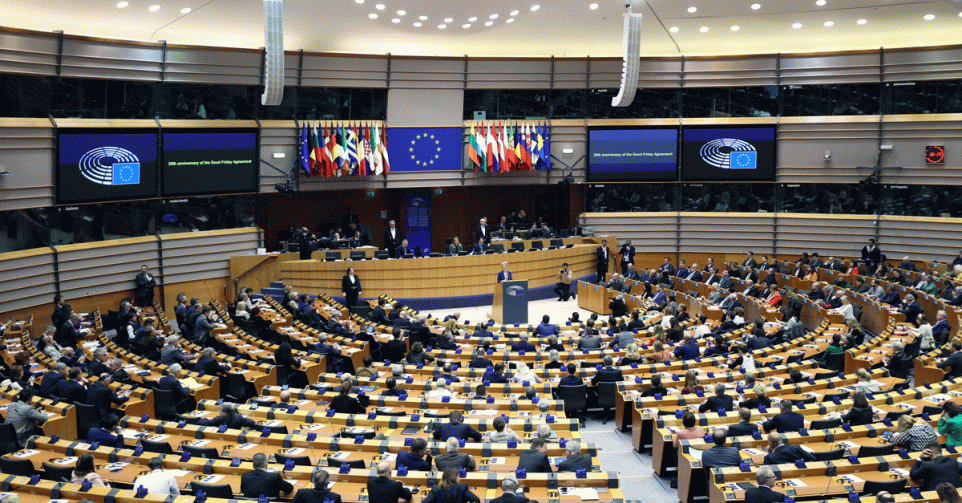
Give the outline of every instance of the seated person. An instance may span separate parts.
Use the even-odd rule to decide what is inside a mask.
[[[769,443],[768,452],[764,459],[764,464],[771,464],[794,463],[795,460],[802,459],[806,461],[815,461],[815,457],[811,453],[804,449],[799,445],[790,445],[788,438],[772,431],[768,436]]]
[[[326,470],[320,469],[315,469],[311,476],[313,488],[303,488],[298,490],[291,503],[341,503],[341,497],[339,494],[329,491],[328,486],[329,478],[329,474]]]
[[[793,411],[793,404],[791,400],[783,400],[779,402],[780,412],[771,419],[763,424],[763,429],[767,432],[776,431],[779,433],[796,432],[804,426],[804,416],[798,413]]]
[[[707,399],[698,409],[700,413],[713,412],[720,410],[729,411],[733,410],[733,398],[725,394],[726,386],[724,383],[717,383],[715,386],[715,395]]]
[[[529,336],[525,333],[521,333],[519,337],[519,341],[515,343],[511,347],[511,352],[518,352],[522,351],[529,352],[534,352],[538,349],[534,345],[528,342]]]
[[[260,452],[253,455],[252,462],[253,470],[242,475],[241,480],[241,492],[248,498],[257,498],[262,495],[268,498],[286,497],[293,492],[293,485],[285,480],[285,478],[280,474],[268,469],[267,464],[267,458],[266,454]]]
[[[122,429],[119,425],[119,419],[115,414],[110,414],[100,419],[99,427],[91,427],[87,433],[87,442],[92,443],[96,442],[103,446],[122,448],[125,447],[122,433]]]
[[[410,447],[410,451],[403,451],[399,452],[396,460],[396,467],[399,468],[403,466],[412,471],[431,471],[432,457],[427,448],[427,443],[425,439],[421,438],[415,438]]]
[[[539,437],[532,440],[529,449],[521,452],[518,464],[518,469],[525,469],[529,474],[534,473],[552,473],[552,468],[547,456],[547,443],[545,439]]]
[[[205,418],[198,421],[197,424],[201,426],[213,426],[218,427],[225,424],[230,429],[251,429],[256,427],[255,421],[237,413],[236,406],[233,404],[224,402],[220,407],[219,416],[209,419]]]
[[[454,437],[459,440],[463,440],[467,441],[469,439],[475,442],[480,442],[482,439],[482,435],[470,426],[462,422],[463,412],[458,410],[452,410],[449,416],[450,422],[446,424],[435,424],[433,436],[436,440],[444,441],[451,437]]]
[[[558,464],[558,472],[573,472],[580,468],[589,471],[592,467],[592,460],[590,455],[586,454],[582,454],[582,446],[580,440],[573,439],[568,441],[565,447],[565,459]]]
[[[439,471],[444,471],[447,467],[464,468],[469,471],[475,470],[476,466],[475,460],[470,454],[458,452],[459,444],[459,439],[450,436],[446,441],[446,452],[435,457],[435,465]]]
[[[842,421],[852,426],[856,426],[874,423],[874,413],[872,408],[868,401],[864,392],[858,391],[853,396],[853,408],[842,416]]]
[[[332,399],[328,407],[330,410],[334,410],[336,413],[353,414],[362,414],[366,413],[366,408],[362,406],[357,398],[350,395],[352,391],[352,383],[349,381],[341,384],[340,394]]]
[[[579,386],[585,384],[582,378],[576,375],[578,367],[575,363],[570,363],[566,365],[567,375],[563,376],[559,382],[559,386]]]
[[[496,416],[492,422],[495,432],[488,434],[490,441],[496,443],[514,441],[519,441],[520,437],[512,430],[506,426],[505,420],[500,416]]]

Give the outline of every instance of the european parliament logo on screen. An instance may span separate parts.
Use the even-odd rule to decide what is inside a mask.
[[[775,128],[771,126],[745,126],[728,128],[708,127],[690,127],[683,129],[681,181],[772,181],[775,176]]]
[[[83,176],[90,181],[102,185],[132,185],[140,183],[140,161],[134,153],[122,148],[110,146],[103,146],[88,151],[81,157],[78,168]]]
[[[58,135],[57,199],[59,204],[93,202],[113,200],[157,197],[157,174],[158,140],[156,132],[148,129],[112,130],[86,129],[63,129]]]

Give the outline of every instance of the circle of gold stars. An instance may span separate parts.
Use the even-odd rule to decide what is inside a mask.
[[[435,161],[439,161],[441,151],[440,142],[433,134],[424,133],[416,136],[411,142],[412,147],[408,148],[411,153],[411,159],[415,161],[416,165],[421,166],[426,166],[433,165]],[[417,141],[422,139],[428,139],[433,140],[436,147],[436,153],[432,159],[424,160],[418,159],[414,152]]]

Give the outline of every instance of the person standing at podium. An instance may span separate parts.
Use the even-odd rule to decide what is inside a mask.
[[[497,278],[498,283],[505,281],[510,281],[513,279],[512,274],[508,269],[508,262],[501,262],[501,270],[498,274],[498,280]]]
[[[607,240],[602,240],[601,246],[597,248],[596,253],[597,260],[596,283],[602,283],[605,279],[608,270],[611,251],[607,244]]]
[[[346,305],[348,308],[357,305],[358,298],[362,291],[361,284],[358,276],[356,275],[353,267],[349,267],[346,274],[342,279],[342,294],[345,298]]]

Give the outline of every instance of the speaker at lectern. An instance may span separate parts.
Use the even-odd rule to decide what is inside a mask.
[[[528,284],[527,280],[515,280],[511,281],[504,281],[496,285],[494,294],[493,309],[490,318],[501,324],[528,323],[528,303],[529,299],[528,290]]]

